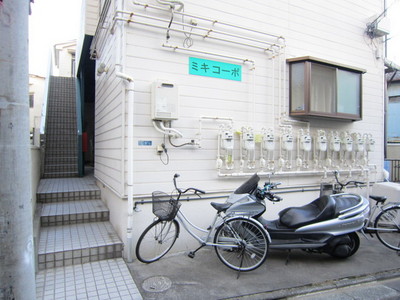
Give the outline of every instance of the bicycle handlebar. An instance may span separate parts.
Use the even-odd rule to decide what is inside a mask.
[[[176,181],[176,177],[177,179],[180,175],[176,173],[173,178],[174,185],[179,194],[184,194],[189,191],[192,190],[193,190],[196,195],[198,193],[205,194],[205,191],[201,190],[196,188],[190,187],[183,191],[179,188],[177,186]]]
[[[365,182],[357,181],[351,180],[353,181],[349,181],[345,183],[341,183],[338,178],[339,171],[338,173],[338,171],[334,171],[334,174],[336,181],[340,186],[340,190],[342,190],[342,189],[350,184],[354,184],[356,186],[363,184],[365,184]]]

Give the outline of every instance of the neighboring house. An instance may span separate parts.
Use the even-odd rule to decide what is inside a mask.
[[[55,76],[66,77],[75,77],[76,75],[75,65],[76,65],[75,61],[76,49],[77,45],[76,40],[60,43],[54,45],[54,49],[53,56],[54,54],[53,63],[54,64],[51,75]]]
[[[344,177],[373,182],[382,180],[384,153],[384,61],[375,53],[383,53],[382,33],[367,25],[385,10],[384,1],[293,1],[212,1],[159,1],[85,0],[83,4],[83,25],[77,51],[77,74],[80,85],[82,103],[94,103],[94,111],[84,116],[84,121],[94,119],[95,155],[95,176],[102,190],[102,195],[111,212],[111,221],[125,243],[125,256],[129,255],[139,235],[153,219],[151,204],[134,204],[140,201],[149,201],[153,190],[173,191],[172,175],[180,172],[179,185],[183,187],[193,186],[206,190],[210,198],[226,195],[257,171],[263,180],[281,181],[285,200],[273,207],[268,203],[266,216],[272,219],[281,208],[308,203],[318,196],[320,182],[332,182],[332,170],[338,169]],[[207,227],[214,213],[208,200],[185,202],[181,207],[197,225]],[[188,237],[175,250],[193,247]]]
[[[400,117],[400,71],[397,71],[386,74],[387,86],[388,103],[387,112],[387,139],[388,143],[400,143],[400,125],[399,121]]]
[[[400,71],[395,71],[386,74],[387,87],[387,91],[388,101],[386,111],[386,126],[387,148],[385,159],[387,160],[385,167],[388,171],[390,175],[390,180],[398,182],[400,181],[400,125],[399,121],[400,117]]]
[[[30,125],[31,143],[36,146],[40,146],[40,131],[42,108],[44,98],[45,88],[45,77],[40,76],[32,74],[29,74],[29,107],[30,107],[29,111]]]

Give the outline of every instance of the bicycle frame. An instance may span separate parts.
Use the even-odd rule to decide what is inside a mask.
[[[211,224],[207,230],[199,227],[194,224],[179,210],[175,218],[193,238],[197,240],[201,245],[201,247],[205,246],[209,246],[227,248],[238,248],[239,246],[238,241],[240,241],[240,237],[233,240],[231,238],[227,238],[227,242],[232,240],[232,244],[217,244],[209,240],[213,237],[212,233],[216,230],[218,226],[222,225],[226,221],[231,220],[237,218],[242,218],[246,216],[237,215],[237,216],[225,218],[220,215],[220,213],[216,213],[215,217]],[[191,228],[194,228],[199,231],[207,234],[206,238],[202,238],[195,233]],[[264,227],[258,221],[252,218],[248,218],[254,222],[258,224],[262,228]],[[269,242],[272,242],[268,232],[266,230],[265,232]],[[217,221],[220,220],[220,223]]]
[[[210,226],[210,229],[207,230],[199,227],[194,224],[179,210],[175,219],[179,220],[178,221],[191,236],[195,239],[203,246],[227,247],[238,247],[238,245],[236,244],[229,245],[223,244],[225,245],[216,244],[212,242],[210,242],[210,238],[212,238],[212,233],[217,227],[217,222],[220,218],[221,220],[221,225],[225,219],[218,213],[217,212],[212,223]],[[194,228],[199,231],[205,233],[207,233],[207,235],[204,239],[197,235],[191,228]]]

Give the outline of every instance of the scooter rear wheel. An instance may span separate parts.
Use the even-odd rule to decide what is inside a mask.
[[[335,239],[340,239],[337,241],[333,240],[331,244],[333,244],[329,251],[327,252],[332,256],[338,258],[347,258],[351,256],[356,253],[359,248],[360,244],[360,240],[358,234],[355,232],[353,232],[348,234],[341,236],[336,237]]]

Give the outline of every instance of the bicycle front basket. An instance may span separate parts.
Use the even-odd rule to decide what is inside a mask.
[[[159,191],[156,191],[152,193],[152,198],[153,212],[160,220],[167,221],[174,219],[176,215],[179,210],[181,203],[167,194],[163,192]]]

